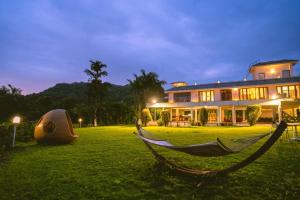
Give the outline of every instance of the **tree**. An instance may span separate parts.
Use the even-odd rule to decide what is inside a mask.
[[[143,109],[142,114],[142,122],[144,126],[146,126],[148,122],[153,120],[149,109],[148,108],[144,108],[146,109]]]
[[[251,126],[255,125],[257,121],[261,115],[262,111],[261,113],[261,107],[259,106],[247,106],[246,111],[246,118],[250,126]]]
[[[0,87],[0,121],[9,119],[13,115],[17,113],[19,114],[23,114],[24,112],[25,105],[24,98],[21,93],[21,90],[9,84],[8,83],[8,87],[4,86]]]
[[[164,125],[165,126],[167,126],[170,121],[170,112],[168,111],[162,111],[161,114],[161,118]]]
[[[98,120],[97,116],[99,108],[103,102],[103,98],[106,94],[110,85],[109,83],[105,82],[103,82],[102,78],[108,75],[107,71],[103,70],[108,66],[100,61],[96,60],[97,61],[90,61],[91,65],[90,64],[90,69],[86,69],[84,72],[89,76],[88,83],[89,81],[88,88],[88,100],[91,111],[93,115],[94,126],[97,126]]]
[[[146,73],[146,71],[145,70],[141,70],[141,75],[138,75],[134,74],[134,79],[132,80],[128,80],[132,90],[134,98],[135,110],[136,120],[138,120],[142,118],[142,112],[143,110],[146,106],[146,102],[148,102],[150,98],[151,98],[155,97],[160,98],[163,96],[164,92],[163,85],[167,83],[166,82],[158,79],[158,75],[156,73],[152,72]]]
[[[205,126],[207,124],[208,120],[208,112],[206,108],[201,108],[199,112],[199,119],[201,126]]]

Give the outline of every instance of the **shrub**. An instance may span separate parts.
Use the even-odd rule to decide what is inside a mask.
[[[262,111],[261,113],[261,107],[259,106],[247,106],[246,111],[246,118],[250,126],[251,126],[255,125],[257,121],[261,115]]]
[[[159,126],[163,126],[164,124],[163,120],[161,119],[163,118],[161,118],[157,120],[157,125]]]
[[[170,121],[170,112],[168,111],[162,111],[161,114],[161,118],[164,125],[165,126],[167,126]]]
[[[143,109],[142,114],[142,122],[145,127],[149,121],[152,121],[152,117],[149,109]]]
[[[12,148],[12,128],[7,124],[1,124],[0,127],[0,150],[8,150]]]
[[[14,129],[14,125],[10,123],[2,123],[4,124],[0,124],[0,149],[8,150],[12,148],[13,134]],[[34,136],[34,123],[30,122],[22,122],[21,124],[17,126],[16,138],[16,142],[17,141],[27,142],[32,140]]]
[[[31,122],[24,122],[20,124],[17,129],[16,140],[19,141],[26,142],[31,141],[34,137],[34,131],[35,123]]]
[[[208,112],[206,108],[201,108],[199,112],[199,118],[200,124],[201,126],[205,126],[207,124],[208,120]]]

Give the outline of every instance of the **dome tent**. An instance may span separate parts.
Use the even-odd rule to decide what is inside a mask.
[[[35,128],[34,137],[39,143],[58,144],[70,143],[78,137],[73,131],[73,128],[71,120],[69,115],[66,110],[61,109],[57,109],[48,112],[42,116],[40,120],[38,122]]]

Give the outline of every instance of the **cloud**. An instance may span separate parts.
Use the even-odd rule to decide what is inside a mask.
[[[12,82],[24,83],[24,90],[36,91],[47,87],[56,82],[69,81],[82,81],[86,79],[82,71],[87,67],[90,59],[99,59],[108,64],[109,76],[106,80],[120,84],[125,84],[126,80],[143,68],[149,71],[155,71],[164,79],[170,82],[181,80],[200,83],[241,79],[247,72],[248,66],[256,60],[266,60],[288,58],[300,59],[300,27],[300,3],[296,1],[283,2],[255,1],[248,2],[226,1],[185,1],[159,0],[147,1],[131,0],[121,1],[117,0],[107,1],[89,0],[75,1],[44,0],[40,1],[4,1],[0,3],[0,66],[1,70],[0,79],[0,85]],[[45,74],[43,80],[37,79],[40,74]],[[20,75],[25,71],[30,72],[25,77]],[[32,84],[35,79],[37,84]]]

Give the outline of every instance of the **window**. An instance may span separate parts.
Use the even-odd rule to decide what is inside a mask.
[[[208,91],[200,91],[199,94],[199,101],[201,102],[205,102],[214,101],[214,91],[212,90]]]
[[[282,72],[282,76],[283,78],[287,78],[290,77],[290,70],[283,70]]]
[[[224,122],[232,122],[232,110],[224,110]]]
[[[180,93],[174,93],[174,101],[177,102],[190,102],[191,100],[191,93],[189,92],[184,92]]]
[[[217,110],[215,109],[209,109],[208,112],[208,121],[211,122],[216,122],[217,120]]]
[[[258,73],[258,79],[260,80],[265,79],[265,73]]]
[[[231,101],[232,99],[232,90],[230,89],[223,89],[225,90],[221,90],[221,100],[224,101]]]
[[[282,98],[297,98],[299,93],[298,94],[299,90],[299,86],[278,86],[277,89],[277,95]]]
[[[241,110],[236,110],[236,122],[242,122],[243,120],[243,112],[245,111]]]
[[[243,88],[239,90],[239,96],[240,100],[255,100],[264,99],[268,99],[268,91],[266,87],[263,87],[259,88]]]

